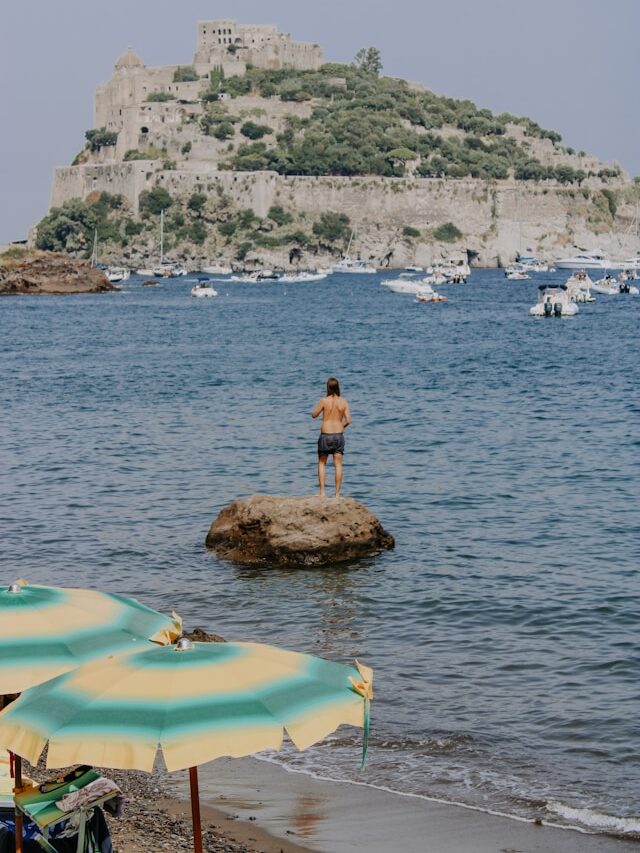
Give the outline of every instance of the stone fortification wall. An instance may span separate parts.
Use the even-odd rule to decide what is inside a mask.
[[[358,235],[359,250],[363,256],[380,260],[391,251],[395,252],[394,259],[427,263],[441,250],[432,240],[418,241],[409,254],[397,255],[403,242],[402,229],[411,226],[427,236],[433,228],[451,221],[463,232],[463,238],[451,248],[467,248],[479,253],[478,263],[488,266],[511,259],[526,245],[553,257],[572,245],[588,247],[599,246],[613,255],[630,256],[636,249],[635,238],[624,226],[625,211],[621,208],[619,230],[595,234],[588,228],[591,201],[581,193],[559,188],[504,183],[496,184],[468,180],[307,177],[286,177],[267,172],[245,173],[217,171],[193,162],[189,169],[162,171],[157,161],[139,161],[130,163],[95,166],[62,167],[56,170],[52,200],[53,207],[73,197],[85,198],[92,191],[101,190],[124,195],[136,211],[140,192],[159,184],[176,196],[198,192],[226,194],[239,209],[250,208],[260,217],[265,217],[272,205],[277,204],[293,212],[306,229],[325,211],[335,211],[347,214]]]
[[[196,51],[193,62],[195,68],[200,72],[212,67],[222,67],[226,74],[242,74],[249,63],[257,68],[271,69],[291,68],[302,70],[317,70],[323,63],[323,54],[319,45],[297,42],[288,34],[279,33],[274,25],[243,25],[231,20],[200,21],[198,28]]]

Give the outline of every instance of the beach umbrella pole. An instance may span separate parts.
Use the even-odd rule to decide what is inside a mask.
[[[15,804],[15,847],[16,853],[23,853],[23,818],[21,810]],[[14,793],[20,793],[22,786],[22,760],[20,756],[14,754]]]
[[[202,835],[199,792],[198,775],[197,767],[191,767],[189,770],[190,792],[194,841],[194,853],[202,853],[203,849],[202,842]]]

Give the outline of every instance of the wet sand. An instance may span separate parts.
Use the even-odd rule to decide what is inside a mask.
[[[268,762],[250,759],[221,759],[200,768],[201,799],[211,817],[221,825],[223,814],[233,819],[224,827],[235,837],[249,825],[254,839],[258,828],[269,834],[262,841],[278,839],[275,847],[259,848],[266,850],[306,850],[327,853],[352,853],[360,849],[372,853],[540,853],[639,853],[640,845],[637,841],[591,834],[497,816],[460,806],[390,793],[362,785],[317,780],[304,774],[290,772]],[[185,776],[174,774],[175,793],[183,797],[189,796]]]

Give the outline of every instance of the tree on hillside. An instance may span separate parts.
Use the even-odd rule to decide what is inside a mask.
[[[360,70],[378,77],[383,67],[380,50],[375,47],[361,48],[355,56],[353,64]]]

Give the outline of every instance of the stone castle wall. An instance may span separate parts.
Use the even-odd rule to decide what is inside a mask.
[[[322,49],[318,45],[293,41],[290,35],[279,33],[274,25],[243,25],[231,20],[202,21],[198,25],[197,46],[193,62],[195,68],[200,71],[213,67],[222,67],[226,74],[243,73],[248,63],[259,68],[275,70],[286,68],[305,70],[316,70],[322,65],[323,59]]]
[[[287,177],[268,172],[242,173],[199,168],[163,171],[158,169],[157,161],[139,161],[131,163],[57,168],[55,173],[52,206],[58,206],[70,198],[85,198],[91,191],[100,190],[125,195],[135,212],[140,192],[158,184],[177,196],[196,192],[225,193],[239,209],[250,208],[260,217],[265,217],[273,204],[294,212],[307,229],[326,211],[337,211],[348,215],[357,234],[362,255],[379,260],[402,243],[402,229],[407,225],[424,232],[452,220],[464,235],[457,247],[471,249],[479,253],[479,263],[488,266],[511,259],[527,245],[552,256],[573,245],[592,247],[596,243],[614,256],[629,256],[636,250],[635,237],[620,226],[618,231],[594,235],[588,228],[589,201],[579,192],[570,194],[565,189],[527,186],[514,183],[491,184],[475,180],[392,178]],[[435,247],[418,243],[414,258],[423,264],[430,261]]]

